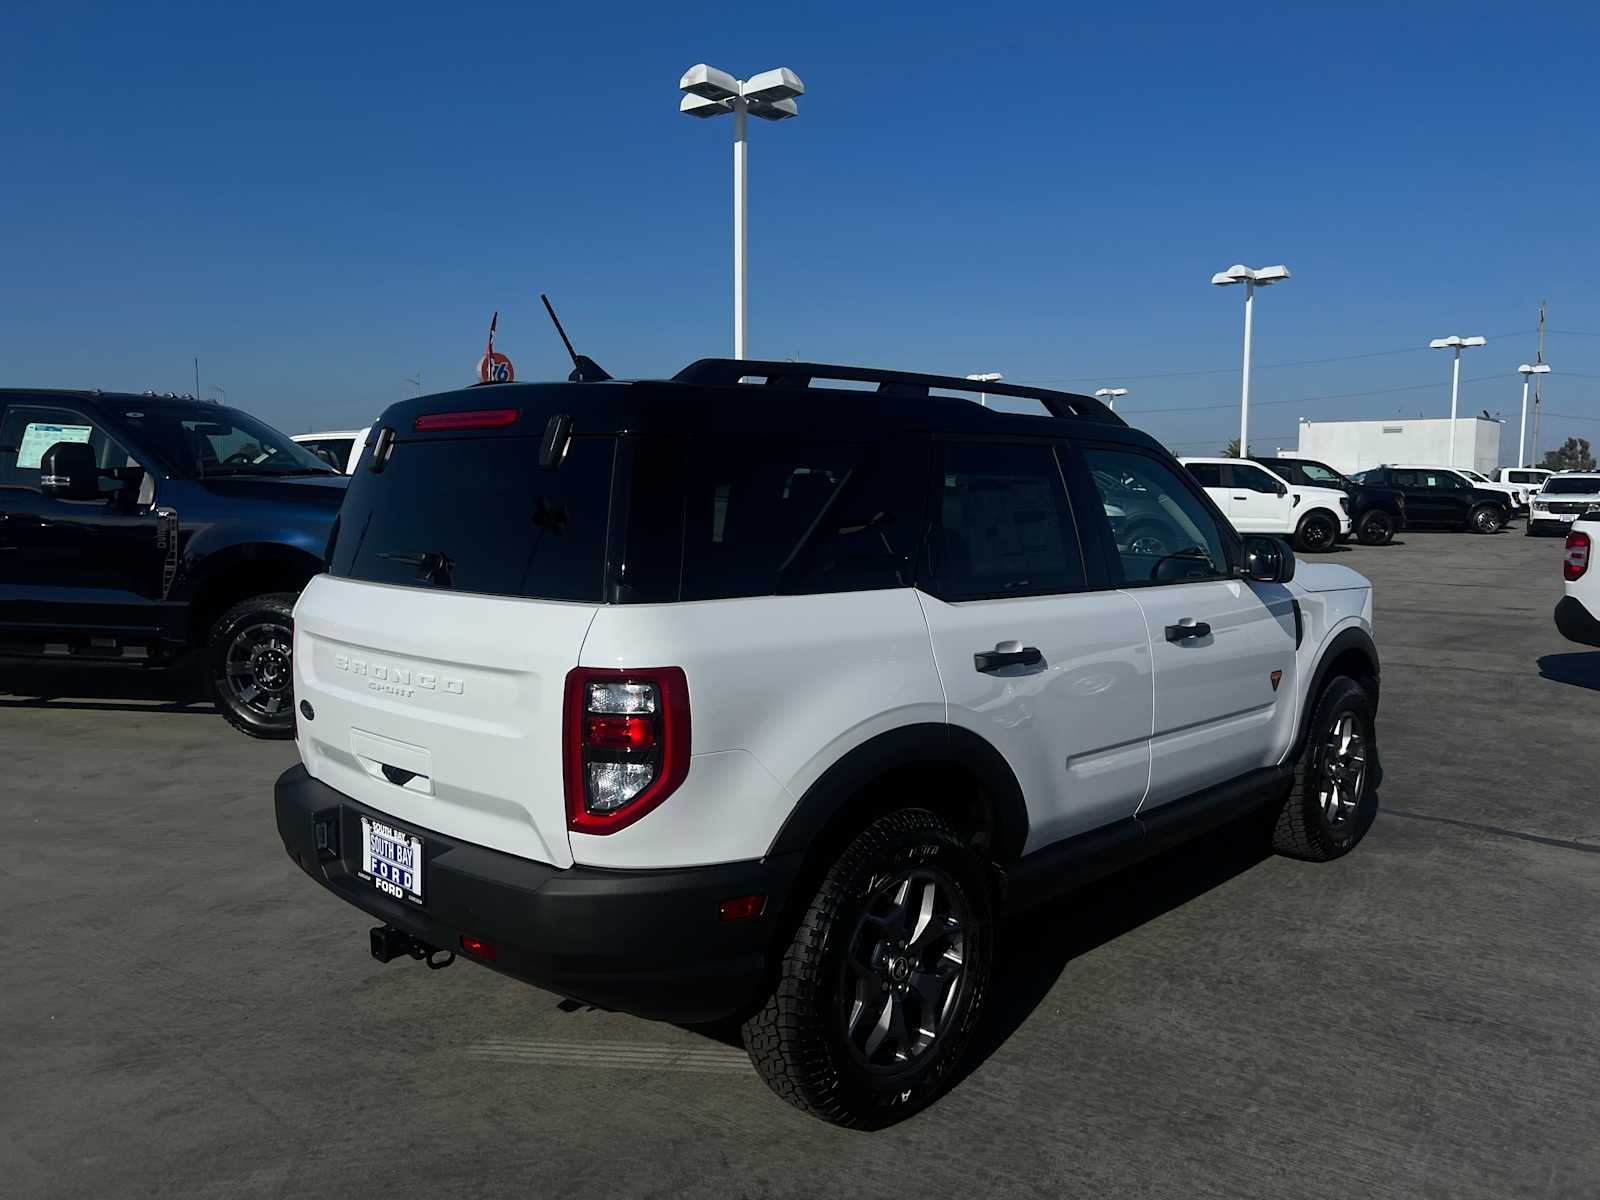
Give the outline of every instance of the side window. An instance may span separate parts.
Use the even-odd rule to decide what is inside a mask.
[[[1201,487],[1221,489],[1226,486],[1223,480],[1223,468],[1220,464],[1210,463],[1190,463],[1184,465],[1191,475]]]
[[[1084,449],[1083,454],[1101,498],[1115,544],[1124,586],[1143,586],[1224,578],[1230,573],[1224,534],[1209,510],[1167,463],[1141,454],[1107,449]],[[1117,494],[1108,493],[1103,481],[1109,477],[1127,481],[1128,486]]]
[[[1046,444],[950,443],[944,449],[942,468],[937,479],[936,523],[928,554],[932,578],[925,583],[927,591],[949,601],[1060,593],[1083,589],[1087,582],[1078,539],[1054,451]]]
[[[0,421],[0,487],[18,487],[38,491],[42,455],[52,446],[60,442],[88,443],[94,450],[97,464],[103,469],[119,468],[134,465],[124,450],[90,419],[72,410],[48,407],[13,404]],[[102,490],[113,491],[118,486],[108,480],[102,482]]]
[[[1243,463],[1236,463],[1231,466],[1234,487],[1246,489],[1260,493],[1277,494],[1278,484],[1267,472],[1258,467]]]
[[[1400,470],[1389,471],[1387,482],[1393,486],[1400,487],[1416,487],[1420,486],[1417,473],[1414,471]]]

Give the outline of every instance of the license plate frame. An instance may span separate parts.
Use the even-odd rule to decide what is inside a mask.
[[[421,837],[391,824],[361,815],[361,848],[357,875],[386,895],[421,907],[424,903],[424,872],[426,843]]]

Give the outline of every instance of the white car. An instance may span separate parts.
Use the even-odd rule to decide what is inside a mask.
[[[1452,474],[1466,481],[1470,487],[1501,493],[1507,497],[1508,512],[1515,513],[1526,510],[1531,489],[1527,484],[1505,483],[1490,479],[1481,473],[1470,469],[1445,467],[1429,464],[1403,463],[1393,463],[1383,465],[1391,469],[1406,470],[1420,470]]]
[[[276,782],[276,824],[291,859],[314,881],[373,917],[372,957],[447,964],[457,955],[570,997],[656,1019],[696,1022],[738,1017],[754,1067],[778,1096],[829,1122],[877,1128],[918,1112],[954,1081],[983,1014],[1000,921],[1016,912],[1257,809],[1281,854],[1325,862],[1353,849],[1376,816],[1378,667],[1370,583],[1346,566],[1299,564],[1279,539],[1241,537],[1166,450],[1090,397],[950,378],[803,363],[702,360],[668,381],[507,384],[407,400],[386,410],[349,489],[327,562],[293,612],[298,764]],[[977,389],[1042,402],[1050,417],[979,407]],[[879,383],[868,404],[845,383]]]
[[[1600,545],[1600,521],[1579,518],[1568,532],[1563,563],[1564,595],[1555,608],[1554,617],[1558,629],[1567,640],[1590,646],[1600,647],[1600,567],[1595,566],[1595,554]]]
[[[1349,495],[1340,489],[1292,484],[1274,471],[1252,461],[1228,458],[1185,457],[1180,460],[1241,534],[1270,534],[1292,539],[1295,549],[1303,552],[1326,551],[1351,532]]]
[[[1546,533],[1563,533],[1583,514],[1600,508],[1600,473],[1563,472],[1551,476],[1531,499],[1525,533],[1530,536]]]
[[[368,429],[328,431],[293,435],[292,440],[302,445],[345,474],[352,474],[355,470],[368,433]]]

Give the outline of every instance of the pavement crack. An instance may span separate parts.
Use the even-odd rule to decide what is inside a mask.
[[[1593,854],[1600,854],[1600,845],[1569,839],[1557,838],[1514,830],[1492,825],[1446,817],[1411,812],[1385,807],[1382,811],[1387,815],[1422,821],[1439,823],[1510,838]]]

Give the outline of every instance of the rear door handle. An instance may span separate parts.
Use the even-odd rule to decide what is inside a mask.
[[[1250,497],[1247,495],[1234,495],[1233,498],[1240,500],[1246,500]]]
[[[1174,643],[1211,636],[1211,628],[1208,623],[1190,618],[1182,618],[1177,624],[1165,626],[1165,640]]]
[[[1009,666],[1033,666],[1043,661],[1042,651],[1035,647],[1023,647],[1019,641],[1011,640],[997,643],[993,651],[975,652],[974,663],[976,671],[983,673],[993,672]]]

